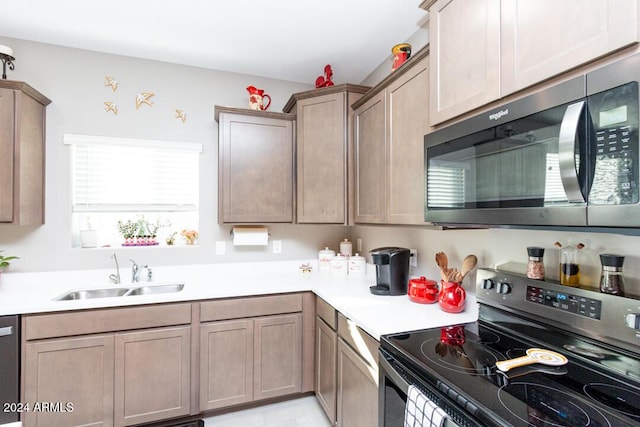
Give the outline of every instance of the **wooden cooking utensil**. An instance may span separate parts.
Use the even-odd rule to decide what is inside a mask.
[[[440,252],[436,253],[435,258],[437,264],[440,268],[441,272],[441,279],[447,281],[448,279],[448,271],[449,273],[448,264],[448,259],[447,255],[443,252]]]
[[[474,255],[470,254],[465,257],[462,264],[461,271],[461,275],[460,282],[462,282],[463,281],[465,276],[477,265],[477,257]]]
[[[529,364],[538,363],[551,366],[560,366],[568,363],[568,359],[562,354],[549,350],[537,348],[531,348],[526,351],[526,355],[521,357],[516,358],[503,361],[496,362],[496,367],[501,371],[506,372],[511,369],[517,367],[524,366]]]

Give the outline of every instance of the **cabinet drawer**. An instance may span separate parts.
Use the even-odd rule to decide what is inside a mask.
[[[90,334],[126,330],[139,329],[186,324],[191,323],[191,303],[186,303],[174,304],[132,307],[122,308],[77,311],[51,314],[37,314],[24,317],[24,340],[31,340],[55,337]]]
[[[297,312],[302,312],[302,294],[285,294],[260,297],[240,298],[201,302],[200,317],[201,322],[243,318],[248,317],[254,317]]]
[[[378,358],[378,352],[379,342],[355,325],[355,323],[345,317],[341,313],[338,316],[338,336],[360,355],[371,366],[377,368]]]
[[[331,327],[335,331],[337,328],[337,312],[331,305],[327,303],[321,298],[317,297],[316,300],[316,315],[326,322],[329,327]]]

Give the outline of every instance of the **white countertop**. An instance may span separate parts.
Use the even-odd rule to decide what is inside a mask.
[[[170,302],[188,301],[305,291],[311,291],[322,298],[376,339],[385,334],[437,327],[476,321],[478,316],[478,307],[474,295],[468,293],[465,310],[461,313],[453,314],[442,311],[437,304],[420,304],[410,301],[407,296],[377,296],[369,293],[369,287],[376,283],[373,273],[363,277],[341,277],[318,273],[316,267],[310,275],[303,275],[298,268],[302,261],[284,261],[280,262],[239,263],[154,267],[152,283],[130,284],[129,269],[121,270],[122,284],[118,285],[111,284],[108,277],[114,270],[85,270],[30,273],[3,273],[0,277],[0,315],[52,312]],[[71,290],[162,284],[177,282],[185,283],[184,290],[174,293],[64,301],[53,301],[55,297]]]

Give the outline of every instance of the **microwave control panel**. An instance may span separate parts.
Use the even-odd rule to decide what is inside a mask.
[[[596,299],[578,296],[563,292],[531,286],[527,286],[527,301],[537,303],[548,307],[573,313],[594,319],[601,320],[602,302]]]
[[[595,134],[592,149],[595,162],[593,181],[589,197],[589,203],[597,205],[621,205],[638,203],[639,198],[638,177],[638,124],[638,82],[633,82],[610,90],[590,96],[588,102]]]

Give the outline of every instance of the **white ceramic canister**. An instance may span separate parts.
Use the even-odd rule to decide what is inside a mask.
[[[329,273],[331,270],[331,259],[335,256],[335,252],[327,247],[324,249],[319,251],[318,264],[318,271],[321,273]]]
[[[332,275],[340,276],[344,276],[348,275],[348,258],[341,254],[337,254],[332,258],[330,263]]]
[[[351,256],[349,259],[348,264],[349,275],[354,276],[366,276],[366,261],[364,257],[356,253],[355,256]]]
[[[346,257],[350,257],[352,254],[352,244],[348,239],[344,239],[340,244],[340,254],[341,254]]]

